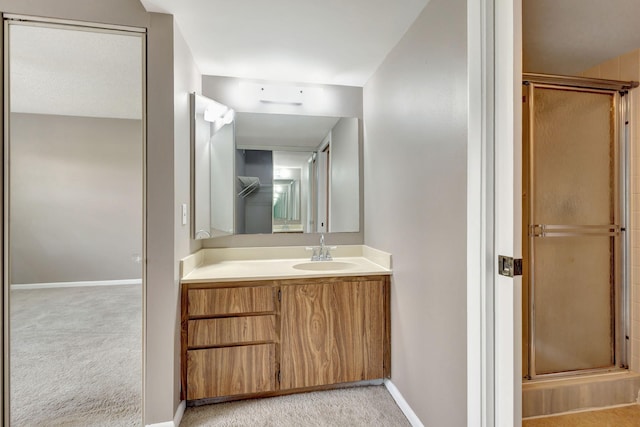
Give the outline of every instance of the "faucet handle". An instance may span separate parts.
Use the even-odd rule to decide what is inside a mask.
[[[311,261],[316,261],[320,260],[321,256],[321,254],[319,254],[320,248],[316,247],[305,247],[306,250],[311,251],[312,251]]]
[[[324,249],[324,254],[321,254],[321,259],[325,260],[326,261],[331,261],[333,260],[330,250],[333,250],[337,248],[337,246],[325,246]]]

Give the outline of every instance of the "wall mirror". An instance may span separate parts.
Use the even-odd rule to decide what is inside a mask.
[[[193,212],[193,237],[200,239],[236,234],[306,233],[325,232],[359,232],[360,181],[359,158],[360,126],[358,118],[241,112],[236,112],[224,105],[200,95],[192,94]]]

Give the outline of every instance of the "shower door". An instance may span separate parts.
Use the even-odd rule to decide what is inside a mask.
[[[529,82],[525,87],[524,189],[523,224],[528,224],[523,233],[528,246],[524,247],[526,307],[529,313],[525,320],[525,360],[523,372],[530,378],[570,373],[579,373],[612,368],[620,361],[616,354],[622,352],[618,341],[621,325],[617,311],[620,306],[624,244],[623,209],[622,153],[618,128],[618,111],[622,104],[619,91],[578,88]]]

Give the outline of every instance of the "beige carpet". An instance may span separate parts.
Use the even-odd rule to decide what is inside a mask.
[[[306,393],[261,399],[256,399],[186,408],[180,427],[214,426],[219,427],[337,427],[345,426],[410,427],[409,423],[384,386],[364,386],[344,389]]]
[[[141,287],[133,285],[11,291],[11,427],[35,426],[141,426],[141,360],[142,337],[141,328]]]
[[[640,426],[640,405],[631,405],[608,409],[582,412],[523,420],[523,427],[636,427]]]

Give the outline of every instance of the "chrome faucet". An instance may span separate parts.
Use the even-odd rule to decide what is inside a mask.
[[[330,261],[332,260],[332,256],[329,250],[336,249],[336,246],[325,246],[324,238],[324,234],[321,234],[320,243],[320,260],[323,261]]]
[[[320,239],[320,246],[316,247],[309,247],[305,248],[312,251],[311,261],[330,261],[333,259],[330,250],[338,248],[335,246],[326,246],[325,241],[324,234],[321,234]]]

